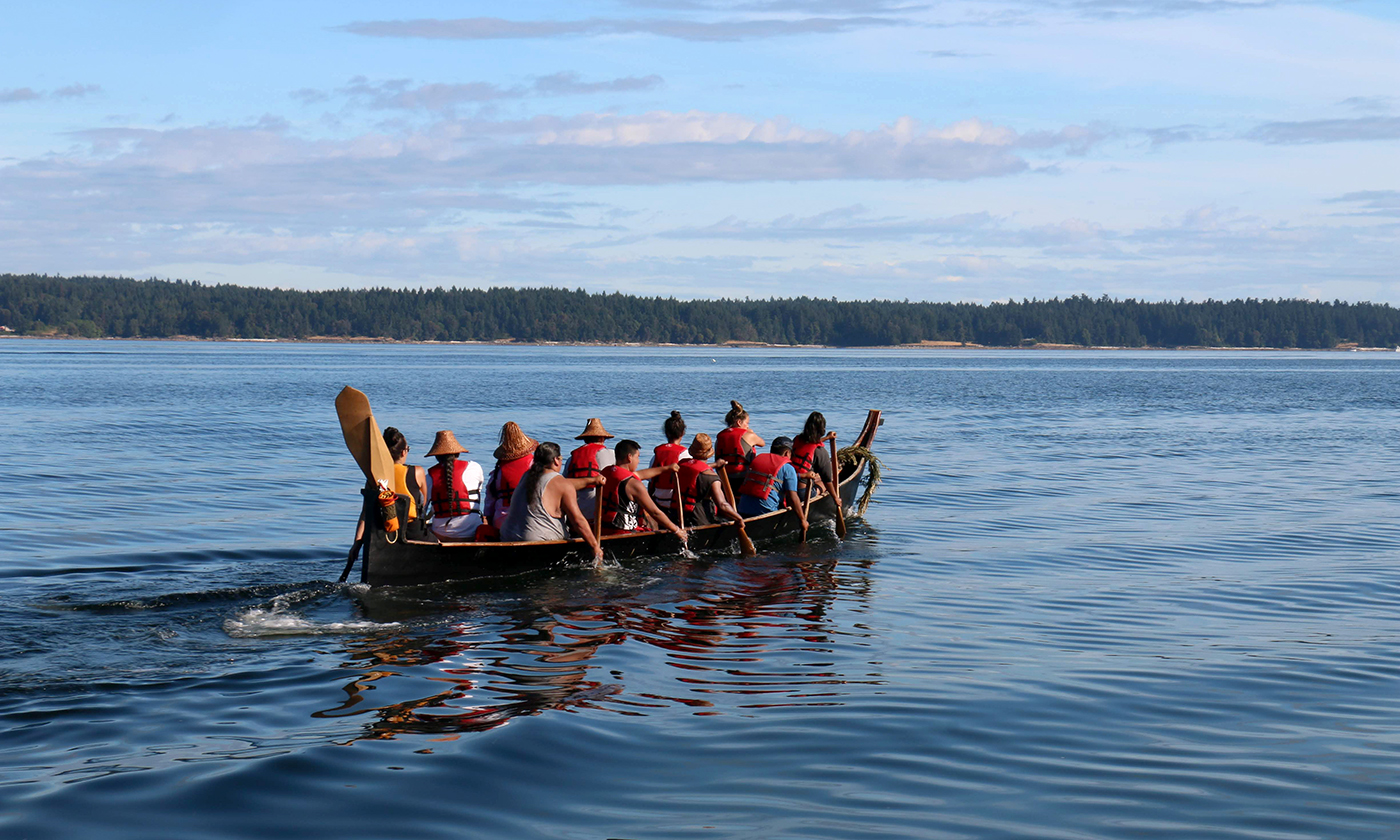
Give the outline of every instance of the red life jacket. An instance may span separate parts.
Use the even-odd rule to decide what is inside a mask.
[[[748,456],[743,441],[743,436],[749,430],[738,427],[728,427],[717,435],[715,439],[716,458],[726,461],[725,469],[732,477],[737,476],[745,470]],[[750,446],[749,452],[753,451]]]
[[[765,453],[755,456],[748,466],[743,482],[739,489],[739,493],[761,499],[767,499],[778,481],[778,475],[782,466],[791,462],[788,457],[769,453]]]
[[[653,466],[661,467],[680,462],[680,456],[686,452],[687,448],[681,444],[668,443],[656,446],[654,450],[655,461]],[[658,489],[667,491],[669,499],[674,483],[674,478],[669,474],[664,474],[648,480],[648,492],[655,497]]]
[[[815,452],[822,447],[822,443],[807,443],[799,436],[793,442],[791,457],[791,462],[800,479],[807,472],[814,469]]]
[[[518,458],[504,463],[498,463],[495,473],[495,483],[494,490],[499,510],[503,511],[509,508],[514,491],[529,468],[533,460],[533,453],[529,453]]]
[[[479,509],[480,486],[469,490],[465,485],[464,478],[468,462],[455,459],[452,463],[453,470],[450,482],[444,475],[444,465],[440,463],[431,467],[427,471],[432,480],[431,491],[431,500],[434,517],[451,517],[468,515]]]
[[[681,462],[678,474],[684,512],[689,515],[693,512],[699,498],[699,477],[703,474],[713,472],[712,467],[703,459],[692,459]],[[673,512],[677,509],[677,501],[673,496],[671,508]]]
[[[572,452],[566,465],[563,473],[566,478],[587,478],[596,476],[600,474],[597,457],[599,452],[607,447],[602,443],[588,443],[577,448]]]
[[[646,530],[642,525],[640,517],[641,507],[636,501],[629,498],[623,498],[621,492],[622,485],[628,480],[637,478],[636,473],[617,465],[604,468],[600,473],[607,479],[602,493],[604,531],[610,533],[629,532]]]

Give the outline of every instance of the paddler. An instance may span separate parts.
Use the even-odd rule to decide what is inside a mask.
[[[664,473],[674,473],[679,468],[677,464],[638,471],[640,445],[634,441],[623,439],[615,448],[617,463],[601,470],[606,482],[602,492],[603,511],[603,534],[614,534],[642,532],[649,531],[642,519],[643,512],[663,530],[670,531],[685,544],[687,535],[657,507],[642,482]]]
[[[417,519],[420,511],[424,509],[426,496],[424,489],[427,483],[424,468],[416,465],[410,467],[406,463],[409,447],[403,434],[393,426],[384,428],[382,436],[393,459],[394,479],[394,492],[409,497],[408,520]]]
[[[436,458],[438,463],[427,470],[428,494],[432,504],[432,530],[440,539],[469,541],[474,539],[483,520],[481,499],[483,480],[483,469],[476,461],[459,459],[459,455],[470,451],[459,444],[452,430],[437,431],[434,443],[426,455]]]
[[[680,519],[678,508],[683,510],[684,522],[695,527],[718,523],[720,516],[735,522],[743,529],[743,519],[729,503],[722,488],[718,472],[707,462],[713,453],[711,438],[706,434],[697,432],[688,450],[689,458],[679,462],[677,475],[681,492],[680,497],[672,500],[670,511],[673,517]],[[722,469],[724,464],[721,460],[715,466]]]
[[[801,477],[810,472],[815,473],[827,492],[834,496],[838,492],[835,485],[830,455],[825,444],[836,437],[835,432],[827,433],[825,417],[821,412],[813,411],[806,420],[803,431],[793,441],[791,460],[793,468]],[[814,488],[808,492],[816,492]]]
[[[686,425],[679,411],[673,410],[663,424],[663,432],[668,442],[655,447],[654,454],[649,467],[662,467],[678,463],[691,457],[685,445],[681,442],[686,432]],[[648,491],[658,506],[663,509],[671,509],[674,492],[674,481],[664,476],[651,479],[648,483]]]
[[[737,491],[738,497],[737,511],[744,517],[757,516],[775,511],[784,503],[797,512],[804,533],[808,526],[806,515],[797,492],[798,484],[798,475],[790,462],[791,440],[785,437],[779,437],[773,442],[770,453],[756,455],[750,463],[743,482]]]
[[[615,464],[615,452],[606,446],[606,441],[615,436],[606,431],[600,418],[589,418],[582,434],[575,437],[584,443],[572,451],[562,473],[569,479],[591,478],[601,476],[601,470]],[[597,489],[590,486],[586,489],[578,489],[577,498],[579,507],[586,519],[593,520],[596,511]]]
[[[731,400],[731,408],[725,418],[726,428],[717,435],[714,443],[717,457],[726,462],[726,471],[730,474],[731,482],[736,488],[742,481],[742,476],[749,462],[755,456],[755,449],[765,445],[764,440],[749,428],[749,414],[739,402]]]
[[[513,420],[503,425],[499,438],[499,444],[494,453],[496,465],[486,483],[485,491],[484,516],[492,531],[492,536],[498,535],[509,509],[514,491],[531,465],[534,451],[539,441],[527,436]]]
[[[501,531],[501,540],[510,542],[564,540],[570,539],[568,524],[589,543],[596,565],[602,563],[602,549],[588,522],[578,507],[576,493],[578,486],[602,483],[602,476],[569,480],[560,474],[563,463],[558,445],[547,441],[538,445],[533,452],[531,465],[516,489]]]

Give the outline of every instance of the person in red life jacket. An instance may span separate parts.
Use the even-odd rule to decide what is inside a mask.
[[[814,410],[806,420],[803,431],[793,441],[791,461],[794,468],[800,477],[811,471],[818,476],[815,480],[821,483],[827,493],[837,494],[830,456],[826,445],[827,441],[835,437],[835,432],[826,432],[826,422],[823,414]],[[800,488],[800,493],[805,500],[806,496],[805,486]],[[801,484],[811,486],[804,479]]]
[[[749,414],[738,401],[731,401],[731,408],[725,417],[726,428],[715,437],[716,456],[726,462],[726,471],[730,473],[731,482],[736,488],[742,481],[743,474],[749,461],[754,457],[756,448],[765,446],[764,440],[749,428]]]
[[[668,442],[655,448],[650,467],[668,466],[690,458],[687,448],[681,441],[686,433],[686,425],[679,411],[673,410],[663,425],[663,430]],[[672,508],[672,501],[674,494],[674,479],[664,475],[651,479],[648,483],[648,491],[658,506],[664,510]]]
[[[604,535],[648,531],[643,521],[643,514],[647,515],[664,530],[671,531],[685,544],[687,535],[659,509],[646,491],[643,481],[661,474],[678,470],[677,464],[638,471],[640,447],[635,441],[621,440],[615,448],[617,463],[601,470],[606,482],[602,492],[603,514],[603,531]]]
[[[427,487],[433,515],[431,529],[440,539],[466,541],[475,539],[482,520],[481,498],[483,481],[483,469],[478,463],[457,457],[470,451],[460,445],[451,430],[437,431],[434,443],[426,455],[436,458],[438,463],[427,470]]]
[[[710,436],[699,432],[694,437],[688,451],[690,458],[680,461],[677,474],[681,490],[681,497],[673,499],[670,510],[673,518],[679,520],[680,507],[684,514],[684,522],[688,525],[700,526],[718,523],[720,516],[736,522],[743,529],[743,520],[730,504],[724,493],[716,467],[723,469],[723,462],[718,462],[713,468],[707,461],[713,453]]]
[[[605,441],[615,436],[607,432],[599,418],[590,418],[587,422],[585,429],[576,439],[585,442],[571,453],[562,473],[567,478],[589,478],[601,475],[601,470],[616,463],[614,451],[607,448]],[[577,503],[585,518],[591,522],[596,512],[597,490],[592,486],[577,491]]]
[[[785,503],[798,514],[803,531],[807,529],[806,515],[797,492],[798,475],[790,462],[791,442],[788,438],[780,437],[774,441],[770,452],[754,456],[738,491],[737,511],[744,517],[752,517],[776,511]]]
[[[496,465],[487,481],[484,496],[484,517],[492,535],[497,536],[509,510],[514,491],[531,465],[534,451],[539,442],[525,434],[515,422],[511,421],[503,425],[495,453]]]

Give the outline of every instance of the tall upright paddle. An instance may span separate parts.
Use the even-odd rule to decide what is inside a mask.
[[[376,486],[379,481],[393,487],[393,460],[375,422],[367,396],[362,391],[346,386],[334,401],[346,445],[367,479],[366,487]],[[361,512],[365,535],[353,544],[347,558],[347,564],[340,578],[341,583],[347,580],[357,555],[363,547],[367,561],[371,509],[367,500]],[[362,566],[362,579],[367,570]]]
[[[606,483],[602,485],[595,485],[595,510],[593,527],[595,538],[601,540],[602,532],[602,520],[604,504],[604,491]]]
[[[847,536],[847,532],[845,520],[845,513],[840,493],[839,474],[836,439],[833,432],[830,437],[830,442],[832,485],[831,490],[837,513],[835,524],[838,538],[844,540]]]
[[[756,548],[743,526],[739,524],[738,536],[741,546],[741,552],[743,557],[751,557],[756,555]],[[737,512],[737,504],[726,467],[721,467],[718,471],[721,477],[725,492]]]

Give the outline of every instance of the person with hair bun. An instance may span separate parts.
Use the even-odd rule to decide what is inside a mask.
[[[731,400],[731,408],[725,418],[726,428],[715,437],[716,456],[726,462],[725,470],[729,473],[732,485],[741,482],[748,464],[754,457],[756,449],[765,445],[765,441],[749,428],[749,414],[739,402]]]
[[[681,443],[686,431],[686,425],[679,411],[673,410],[663,425],[663,432],[667,439],[667,443],[655,447],[653,457],[649,466],[653,468],[664,467],[686,460],[691,457],[685,445]],[[674,495],[674,480],[664,476],[652,478],[648,484],[648,491],[658,506],[663,509],[671,508]]]
[[[531,465],[514,491],[508,511],[501,527],[501,540],[511,542],[565,540],[570,538],[568,524],[572,524],[575,531],[587,541],[593,552],[595,564],[600,564],[602,559],[601,546],[577,504],[577,489],[581,486],[592,486],[606,481],[600,476],[576,479],[565,478],[560,474],[563,464],[560,447],[555,443],[547,441],[537,445],[533,452]]]

